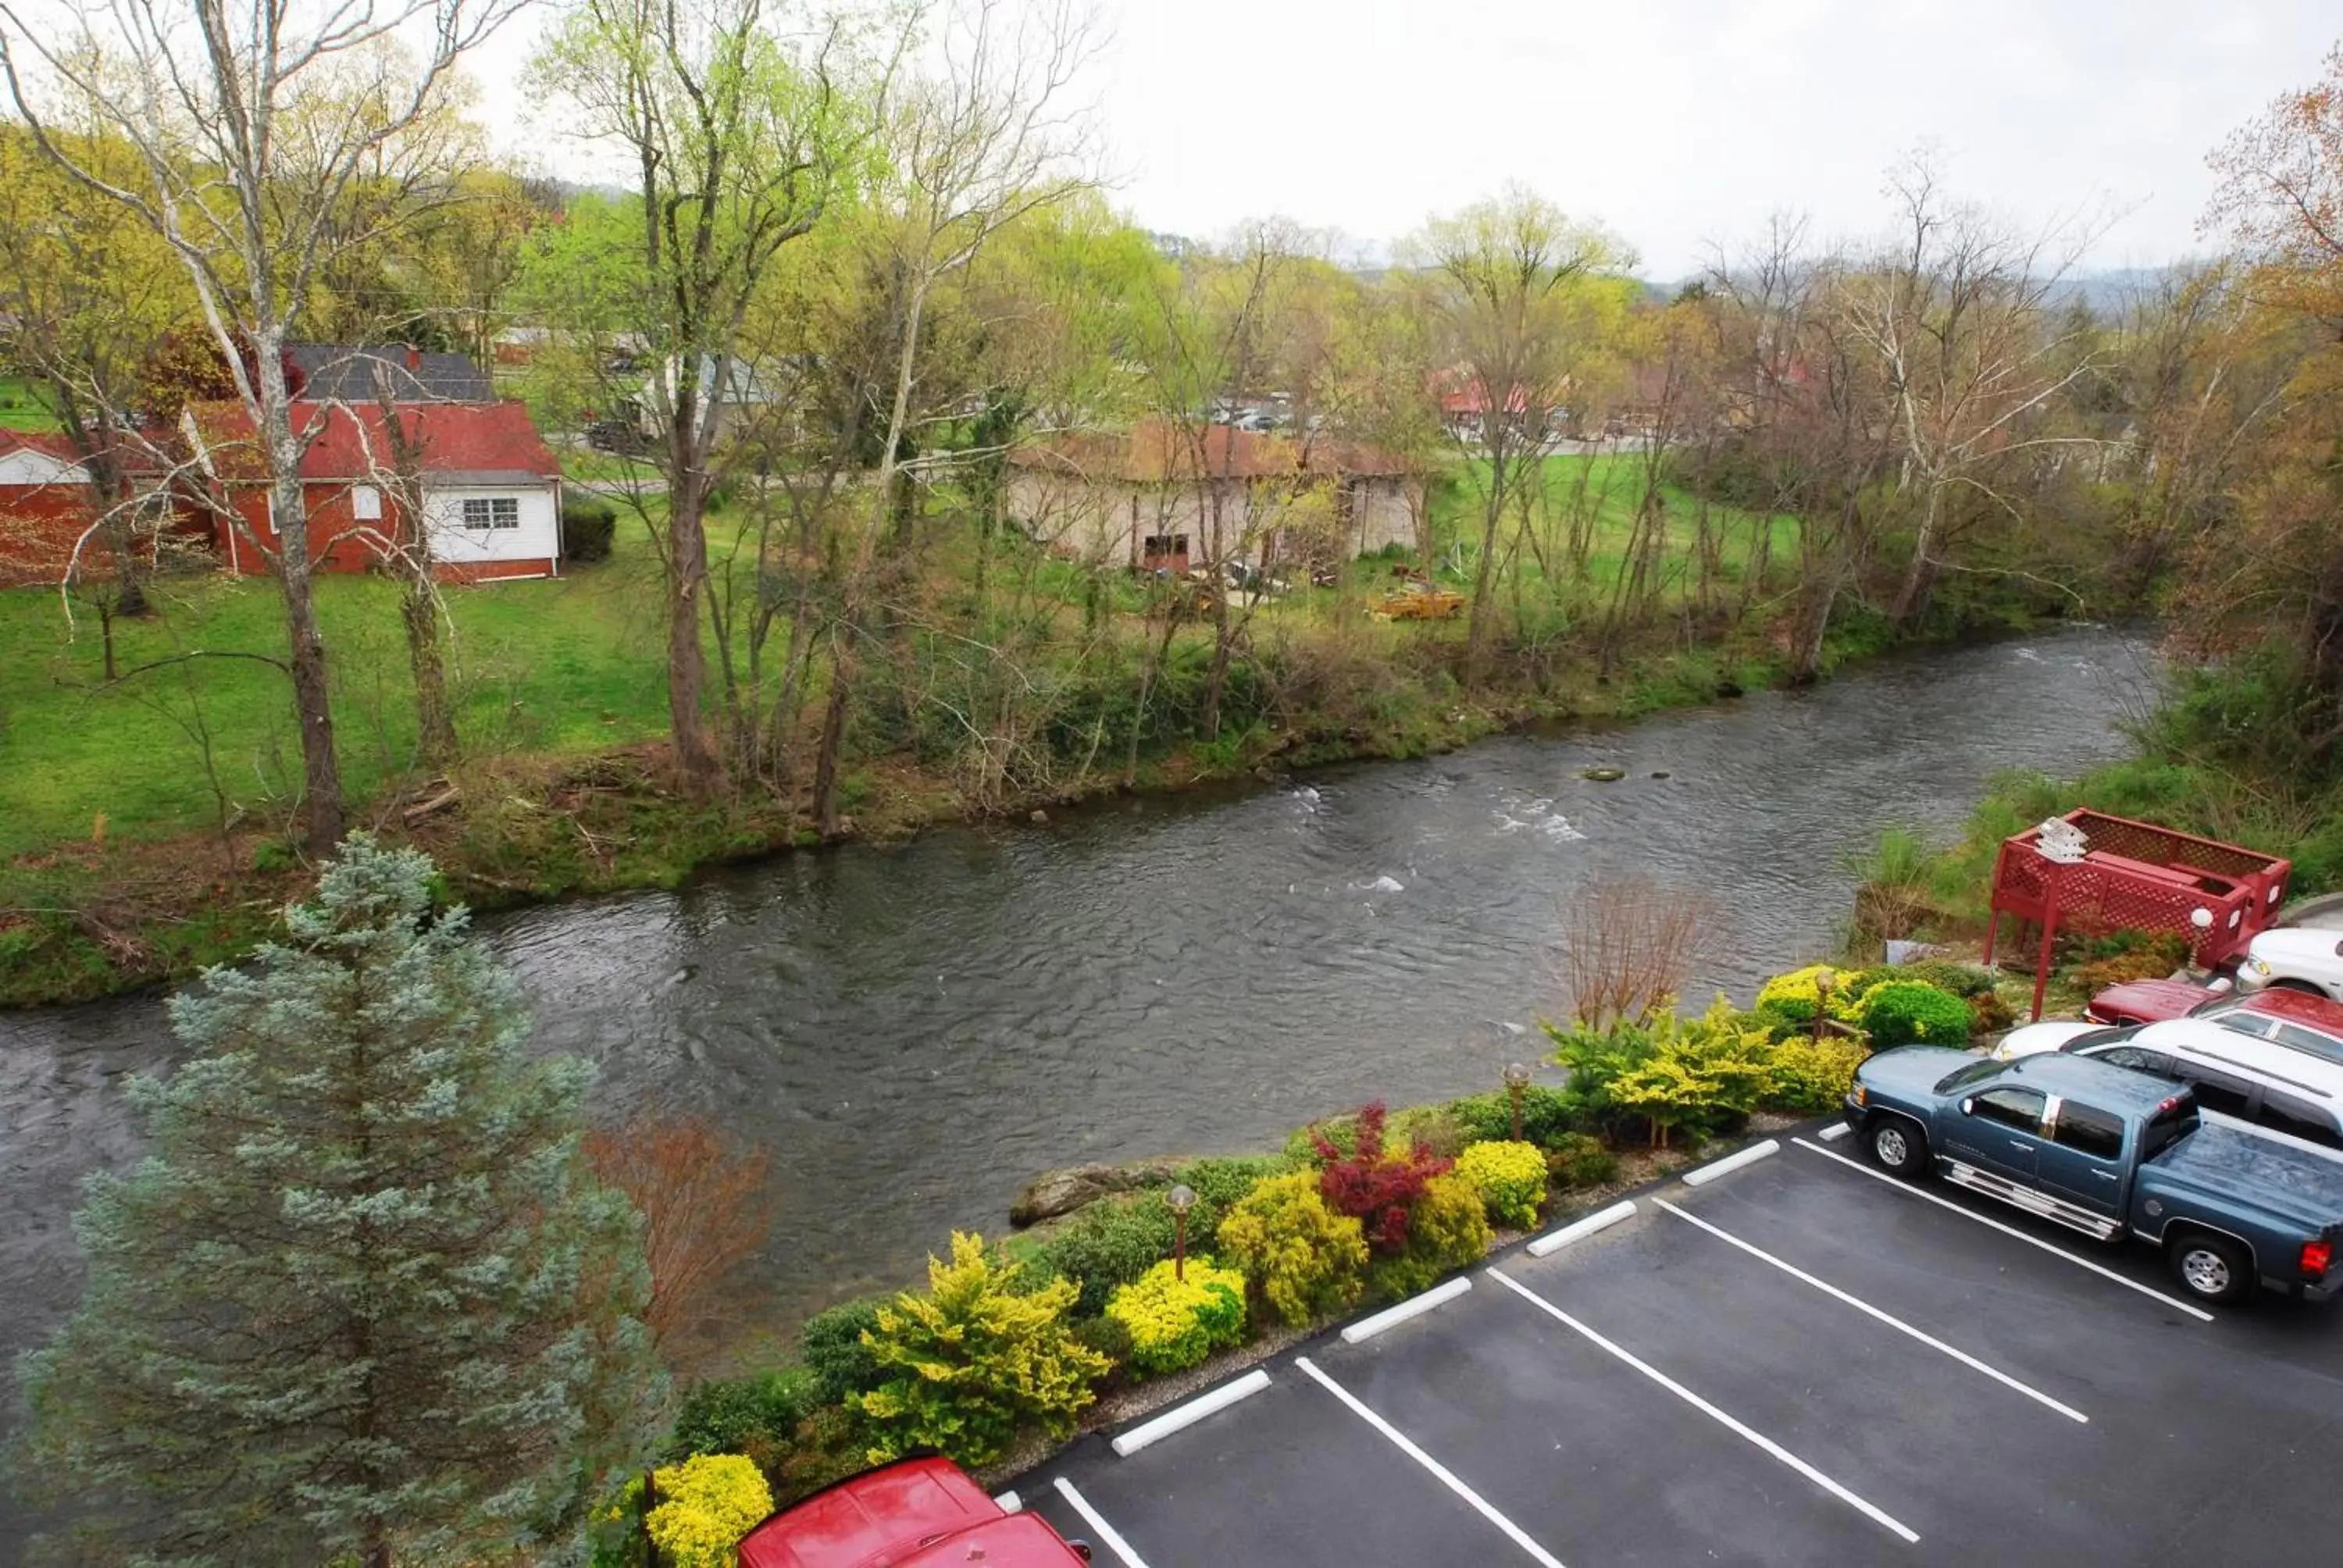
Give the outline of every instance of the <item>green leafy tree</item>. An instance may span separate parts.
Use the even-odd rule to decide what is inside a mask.
[[[165,1564],[345,1561],[387,1568],[397,1559],[447,1561],[570,1533],[592,1492],[634,1461],[664,1391],[639,1316],[649,1291],[633,1214],[621,1196],[595,1187],[578,1150],[588,1067],[573,1058],[524,1059],[527,1021],[517,985],[470,937],[464,911],[432,912],[430,859],[358,836],[326,869],[315,900],[287,910],[290,941],[264,947],[248,970],[210,970],[203,991],[174,999],[171,1016],[186,1054],[174,1074],[131,1084],[151,1145],[136,1168],[95,1178],[76,1223],[91,1268],[85,1299],[47,1345],[19,1362],[31,1418],[17,1466],[33,1488],[75,1503],[92,1520],[74,1558]]]

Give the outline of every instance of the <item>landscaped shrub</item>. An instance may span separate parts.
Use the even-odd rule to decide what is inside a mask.
[[[932,1448],[967,1466],[988,1464],[1006,1452],[1022,1421],[1037,1421],[1053,1438],[1067,1435],[1077,1414],[1093,1401],[1092,1382],[1108,1372],[1108,1359],[1072,1339],[1064,1315],[1078,1293],[1072,1282],[1059,1279],[1030,1292],[1021,1288],[1019,1264],[995,1262],[978,1236],[954,1232],[950,1262],[930,1257],[927,1293],[903,1292],[881,1311],[865,1340],[888,1380],[857,1400],[875,1435],[867,1455],[873,1465],[890,1462],[913,1448]]]
[[[1101,1313],[1114,1289],[1140,1278],[1154,1262],[1172,1254],[1175,1240],[1175,1219],[1161,1191],[1101,1200],[1080,1209],[1040,1243],[1031,1259],[1034,1269],[1070,1282],[1077,1291],[1073,1311],[1082,1317]],[[1192,1235],[1202,1232],[1192,1213]]]
[[[1358,1127],[1356,1115],[1345,1113],[1307,1124],[1290,1134],[1282,1151],[1287,1158],[1316,1165],[1324,1162],[1320,1149],[1332,1146],[1342,1158],[1355,1153]]]
[[[748,1452],[751,1444],[785,1445],[794,1440],[797,1427],[821,1401],[813,1377],[800,1369],[786,1369],[738,1379],[700,1382],[688,1389],[681,1399],[667,1450],[677,1460],[701,1455]]]
[[[1129,1369],[1131,1349],[1131,1337],[1127,1328],[1117,1319],[1102,1315],[1097,1317],[1071,1319],[1071,1333],[1078,1343],[1105,1358],[1110,1364],[1106,1386],[1113,1387],[1122,1381]]]
[[[1787,1111],[1822,1112],[1838,1110],[1852,1082],[1855,1071],[1870,1051],[1863,1042],[1843,1036],[1794,1036],[1772,1045],[1769,1082],[1762,1102],[1772,1108]]]
[[[1617,1179],[1619,1160],[1594,1136],[1581,1133],[1564,1134],[1546,1154],[1550,1185],[1566,1188],[1595,1187]]]
[[[1468,1129],[1446,1104],[1404,1108],[1392,1115],[1386,1127],[1386,1137],[1392,1142],[1408,1147],[1421,1146],[1437,1157],[1453,1160],[1473,1138]]]
[[[1657,1021],[1650,1032],[1650,1049],[1637,1063],[1612,1078],[1604,1091],[1612,1107],[1644,1120],[1654,1145],[1664,1147],[1673,1131],[1711,1131],[1757,1107],[1770,1082],[1774,1042],[1769,1030],[1753,1015],[1740,1014],[1721,995],[1703,1017],[1688,1020],[1671,1015]]]
[[[1768,979],[1757,992],[1755,1009],[1794,1025],[1812,1026],[1816,1017],[1822,975],[1832,975],[1835,990],[1837,984],[1837,971],[1830,965],[1813,965]]]
[[[1172,1260],[1159,1263],[1136,1282],[1118,1288],[1108,1304],[1105,1316],[1121,1323],[1130,1336],[1129,1366],[1142,1375],[1161,1375],[1194,1366],[1215,1350],[1241,1343],[1245,1327],[1245,1278],[1241,1272],[1214,1266],[1209,1258],[1189,1258],[1181,1272]]]
[[[611,502],[593,494],[572,489],[564,492],[559,519],[562,557],[568,562],[590,562],[608,558],[615,535],[617,512]]]
[[[1965,998],[1971,1013],[1971,1037],[2007,1029],[2016,1022],[2015,1014],[2009,1004],[1996,990],[1987,990]]]
[[[2167,977],[2188,959],[2188,944],[2177,935],[2121,930],[2091,941],[2084,950],[2086,960],[2074,970],[2075,983],[2087,994],[2114,984]]]
[[[649,1533],[663,1561],[679,1568],[734,1568],[738,1539],[773,1512],[771,1493],[764,1476],[753,1462],[739,1454],[710,1454],[693,1457],[680,1465],[656,1470],[653,1478],[655,1504],[644,1519]]]
[[[1873,988],[1863,999],[1861,1022],[1875,1050],[1915,1042],[1959,1047],[1968,1040],[1972,1025],[1970,1008],[1965,1000],[1933,986],[1916,981],[1896,980]]]
[[[799,1354],[821,1403],[840,1404],[879,1385],[885,1376],[863,1340],[864,1332],[876,1326],[879,1312],[890,1297],[865,1297],[840,1303],[812,1316],[799,1330]]]
[[[1403,1251],[1375,1259],[1369,1277],[1378,1293],[1393,1299],[1415,1294],[1452,1271],[1475,1262],[1485,1255],[1491,1236],[1483,1198],[1473,1184],[1452,1173],[1431,1178],[1413,1209]]]
[[[1525,1230],[1536,1224],[1538,1210],[1545,1196],[1547,1172],[1544,1156],[1535,1146],[1527,1142],[1483,1141],[1469,1145],[1457,1159],[1453,1173],[1473,1184],[1482,1196],[1488,1214],[1495,1221]]]
[[[1369,1254],[1360,1221],[1329,1208],[1315,1172],[1304,1171],[1271,1178],[1260,1183],[1222,1220],[1218,1241],[1222,1256],[1236,1263],[1258,1285],[1270,1306],[1286,1323],[1298,1326],[1353,1303],[1361,1292]]]
[[[1262,1180],[1294,1170],[1296,1161],[1282,1156],[1211,1157],[1190,1162],[1178,1171],[1176,1179],[1195,1192],[1197,1201],[1190,1215],[1188,1230],[1190,1246],[1211,1245],[1224,1216]]]
[[[1993,992],[1996,980],[1992,971],[1980,966],[1943,960],[1929,960],[1885,971],[1885,978],[1914,980],[1933,985],[1952,994],[1966,999]]]
[[[1370,1249],[1383,1253],[1398,1253],[1407,1243],[1411,1211],[1432,1179],[1448,1171],[1452,1162],[1432,1154],[1428,1149],[1413,1145],[1403,1154],[1387,1154],[1384,1146],[1385,1107],[1379,1101],[1363,1107],[1355,1119],[1354,1152],[1346,1157],[1328,1138],[1312,1140],[1321,1161],[1320,1188],[1331,1208],[1360,1220]]]
[[[1577,1107],[1565,1089],[1535,1084],[1525,1086],[1522,1095],[1522,1140],[1549,1150],[1559,1147],[1564,1141],[1581,1134],[1575,1124]],[[1469,1134],[1468,1141],[1508,1141],[1513,1137],[1513,1113],[1510,1091],[1498,1091],[1465,1097],[1450,1102],[1448,1107]]]

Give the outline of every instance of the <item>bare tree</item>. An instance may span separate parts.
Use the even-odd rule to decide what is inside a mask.
[[[434,132],[439,105],[462,55],[508,19],[522,0],[75,0],[69,23],[15,0],[0,0],[0,58],[13,99],[44,152],[85,186],[121,203],[164,239],[186,270],[266,462],[276,546],[269,553],[283,598],[304,767],[308,846],[321,855],[340,839],[345,817],[324,639],[315,610],[300,459],[314,432],[297,427],[284,349],[324,273],[342,256],[397,233],[447,186]],[[53,135],[60,101],[132,148],[137,174],[116,179]]]
[[[1595,1029],[1621,1020],[1640,1021],[1657,1014],[1676,1000],[1692,970],[1710,954],[1716,934],[1716,907],[1706,895],[1640,879],[1603,877],[1562,904],[1563,936],[1557,950],[1557,978],[1575,1020]]]
[[[735,1148],[709,1122],[693,1117],[656,1111],[637,1114],[617,1128],[589,1131],[583,1147],[599,1180],[625,1193],[643,1218],[645,1255],[651,1272],[651,1293],[642,1318],[661,1352],[672,1361],[692,1337],[724,1321],[723,1287],[731,1274],[766,1242],[774,1215],[766,1181],[770,1159],[765,1151]]]

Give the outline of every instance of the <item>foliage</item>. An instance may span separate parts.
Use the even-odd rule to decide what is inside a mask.
[[[1558,1045],[1557,1059],[1572,1071],[1572,1081],[1589,1110],[1641,1119],[1658,1145],[1673,1129],[1711,1131],[1762,1104],[1770,1081],[1774,1040],[1764,1013],[1738,1014],[1721,995],[1704,1016],[1690,1020],[1670,1012],[1645,1024],[1618,1024],[1606,1030],[1548,1029]]]
[[[679,1461],[697,1455],[745,1452],[751,1443],[784,1444],[791,1441],[799,1424],[812,1413],[820,1400],[819,1386],[804,1370],[792,1367],[735,1379],[704,1381],[688,1387],[679,1402],[667,1452]]]
[[[880,1314],[865,1341],[887,1380],[857,1400],[875,1435],[868,1454],[871,1464],[887,1462],[915,1448],[930,1447],[968,1466],[988,1464],[1005,1452],[1022,1422],[1035,1421],[1052,1436],[1062,1437],[1094,1396],[1091,1384],[1109,1371],[1107,1359],[1073,1340],[1064,1319],[1077,1287],[1061,1279],[1030,1292],[1020,1289],[1021,1265],[994,1261],[978,1236],[954,1232],[950,1261],[930,1257],[927,1293],[900,1292]]]
[[[1468,1146],[1455,1162],[1454,1174],[1471,1183],[1481,1193],[1492,1220],[1521,1231],[1534,1226],[1546,1194],[1547,1163],[1542,1151],[1530,1142],[1481,1141]]]
[[[1453,1160],[1473,1138],[1470,1131],[1449,1105],[1433,1104],[1403,1108],[1389,1116],[1385,1135],[1390,1141],[1410,1147],[1420,1146],[1437,1157]]]
[[[1034,1251],[1031,1261],[1036,1271],[1070,1282],[1076,1291],[1072,1311],[1082,1317],[1102,1313],[1114,1289],[1140,1278],[1154,1262],[1172,1254],[1176,1236],[1176,1220],[1161,1191],[1141,1194],[1109,1198],[1085,1206],[1065,1220]]]
[[[1941,960],[1930,960],[1882,971],[1882,978],[1913,980],[1931,985],[1964,999],[1992,993],[1996,981],[1993,972],[1980,966]]]
[[[1236,1271],[1215,1267],[1209,1257],[1188,1258],[1182,1271],[1172,1260],[1155,1265],[1137,1281],[1116,1289],[1104,1314],[1121,1324],[1130,1338],[1129,1366],[1142,1375],[1162,1375],[1199,1363],[1215,1350],[1241,1343],[1245,1331],[1245,1275]]]
[[[1522,1091],[1522,1138],[1544,1149],[1555,1149],[1575,1135],[1576,1104],[1565,1089],[1530,1083]],[[1447,1108],[1462,1125],[1469,1141],[1505,1141],[1513,1136],[1513,1101],[1508,1090],[1462,1098],[1449,1102]]]
[[[1259,1287],[1272,1310],[1287,1323],[1298,1326],[1353,1303],[1359,1294],[1369,1253],[1360,1221],[1328,1207],[1316,1171],[1300,1171],[1264,1179],[1222,1220],[1218,1245]]]
[[[1595,1137],[1581,1133],[1567,1133],[1554,1142],[1545,1156],[1550,1184],[1566,1188],[1596,1187],[1615,1180],[1619,1169],[1617,1158]]]
[[[1812,1114],[1838,1110],[1851,1086],[1855,1070],[1870,1052],[1862,1041],[1836,1034],[1824,1037],[1795,1036],[1773,1042],[1764,1103],[1775,1109]]]
[[[736,1147],[714,1124],[698,1118],[653,1111],[637,1113],[617,1128],[589,1131],[583,1147],[598,1179],[625,1194],[642,1218],[644,1251],[651,1271],[651,1295],[644,1318],[656,1343],[674,1360],[678,1341],[716,1326],[722,1315],[723,1287],[728,1277],[763,1244],[770,1229],[771,1209],[765,1189],[769,1153]]]
[[[1564,935],[1559,948],[1561,978],[1574,1020],[1593,1026],[1616,1020],[1644,1021],[1669,1007],[1707,950],[1717,926],[1714,900],[1686,889],[1637,879],[1600,877],[1564,908]]]
[[[1121,1382],[1130,1364],[1132,1344],[1131,1332],[1121,1321],[1103,1314],[1072,1320],[1071,1332],[1076,1342],[1105,1358],[1110,1364],[1106,1385],[1111,1387]]]
[[[1972,1016],[1966,1001],[1937,988],[1916,981],[1895,980],[1873,988],[1862,1000],[1861,1022],[1875,1050],[1912,1043],[1962,1045],[1970,1038]]]
[[[1222,1219],[1262,1181],[1294,1170],[1297,1161],[1280,1155],[1209,1157],[1192,1161],[1180,1168],[1175,1177],[1197,1196],[1189,1218],[1188,1231],[1191,1247],[1213,1245]]]
[[[773,1498],[764,1475],[751,1461],[739,1454],[698,1454],[679,1465],[656,1470],[652,1480],[656,1503],[644,1520],[651,1540],[666,1562],[679,1568],[734,1568],[737,1541],[773,1511]]]
[[[845,1403],[878,1386],[885,1375],[862,1336],[877,1325],[880,1310],[892,1298],[875,1296],[853,1299],[827,1308],[809,1318],[799,1330],[799,1356],[822,1403]]]
[[[1756,999],[1757,1010],[1793,1027],[1811,1028],[1815,1020],[1825,976],[1830,979],[1834,1003],[1834,1016],[1840,1016],[1848,996],[1840,986],[1840,971],[1829,965],[1814,965],[1773,977],[1761,987]]]
[[[430,860],[355,835],[321,875],[316,898],[287,911],[290,942],[263,948],[249,970],[217,970],[170,1008],[185,1052],[169,1078],[134,1080],[130,1094],[150,1136],[146,1159],[126,1173],[95,1177],[78,1222],[91,1272],[83,1302],[21,1372],[32,1418],[24,1452],[29,1477],[70,1484],[97,1530],[127,1535],[159,1521],[173,1552],[306,1559],[360,1550],[380,1518],[417,1553],[568,1533],[607,1474],[633,1462],[664,1390],[639,1319],[650,1286],[624,1198],[593,1186],[578,1154],[587,1069],[574,1059],[531,1060],[519,988],[472,937],[461,909],[432,916]],[[266,1336],[223,1337],[221,1322],[266,1322]],[[345,1462],[361,1442],[371,1458],[364,1473]]]
[[[1370,1282],[1377,1293],[1387,1298],[1405,1297],[1423,1290],[1447,1273],[1482,1260],[1492,1239],[1482,1194],[1472,1183],[1451,1172],[1431,1178],[1414,1206],[1404,1248],[1396,1253],[1378,1254],[1370,1267]]]
[[[618,522],[617,508],[607,499],[582,490],[564,489],[559,518],[561,556],[566,562],[585,563],[607,560],[610,555]]]
[[[1387,1153],[1384,1145],[1385,1106],[1378,1101],[1362,1108],[1356,1118],[1353,1151],[1346,1155],[1328,1139],[1312,1138],[1321,1162],[1320,1189],[1332,1209],[1360,1220],[1369,1246],[1380,1253],[1397,1253],[1407,1245],[1411,1209],[1422,1196],[1431,1180],[1445,1172],[1452,1163],[1414,1144],[1403,1154]]]

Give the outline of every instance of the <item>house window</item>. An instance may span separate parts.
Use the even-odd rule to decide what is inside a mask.
[[[1143,544],[1143,554],[1150,558],[1158,558],[1183,557],[1188,554],[1188,539],[1186,535],[1158,534],[1146,536]]]
[[[463,527],[468,530],[517,529],[519,522],[518,498],[508,497],[468,498],[463,500]]]
[[[360,521],[379,521],[383,516],[381,493],[376,487],[368,485],[353,486],[351,493],[352,513],[354,519]]]

